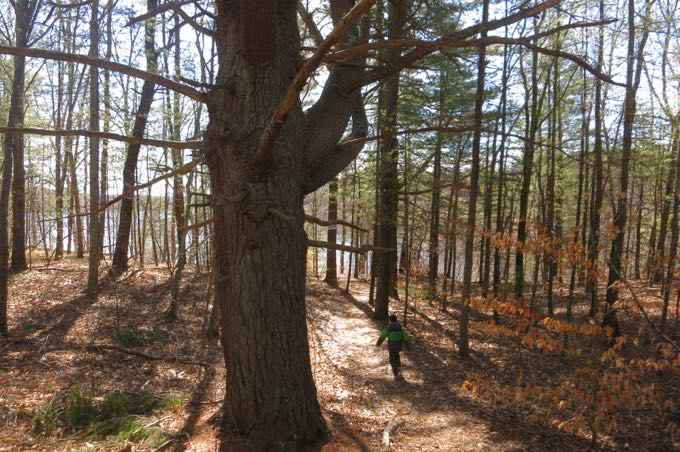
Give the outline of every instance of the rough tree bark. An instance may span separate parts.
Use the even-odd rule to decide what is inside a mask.
[[[529,206],[529,195],[532,175],[536,136],[539,128],[540,122],[539,113],[541,109],[539,105],[538,88],[538,53],[534,50],[532,54],[531,79],[531,93],[527,97],[527,101],[530,96],[530,107],[527,108],[527,126],[522,165],[522,182],[519,203],[519,215],[517,229],[517,239],[518,247],[524,246],[527,236],[527,226]],[[522,299],[524,294],[525,276],[524,251],[520,248],[517,249],[515,260],[515,296],[518,302]]]

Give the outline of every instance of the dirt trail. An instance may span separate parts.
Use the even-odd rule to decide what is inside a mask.
[[[309,287],[309,302],[312,336],[312,354],[318,391],[328,419],[337,436],[350,436],[338,439],[344,445],[336,450],[384,450],[383,435],[386,428],[396,425],[391,434],[392,451],[441,450],[476,451],[481,450],[526,450],[527,446],[496,433],[487,422],[470,414],[469,402],[460,400],[456,388],[449,383],[457,378],[445,378],[451,362],[442,360],[431,350],[425,350],[416,337],[414,351],[401,354],[405,381],[393,381],[385,344],[379,349],[374,346],[383,323],[371,320],[367,300],[366,288],[358,284],[353,286],[354,297],[312,282]]]

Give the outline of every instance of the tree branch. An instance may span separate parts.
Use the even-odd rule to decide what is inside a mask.
[[[360,77],[347,83],[344,88],[348,92],[352,92],[368,84],[388,77],[398,72],[430,54],[447,46],[441,45],[442,41],[456,42],[461,42],[482,32],[488,32],[517,22],[524,19],[535,16],[561,3],[561,0],[547,0],[544,2],[528,8],[521,9],[515,13],[497,20],[493,20],[468,27],[452,34],[440,41],[440,45],[432,47],[431,46],[414,49],[406,53],[397,61],[390,66],[372,70],[365,73]]]
[[[325,56],[323,62],[330,63],[347,59],[354,55],[363,54],[373,50],[416,47],[421,49],[435,51],[447,48],[461,48],[472,47],[480,45],[481,40],[468,40],[457,35],[435,40],[427,40],[406,38],[402,39],[388,39],[355,45],[338,51]],[[610,24],[616,22],[616,18],[600,21],[576,22],[559,26],[543,32],[517,39],[523,41],[534,41],[571,29],[591,27]],[[489,36],[490,40],[497,37]]]
[[[102,213],[110,206],[122,200],[125,196],[129,196],[131,193],[145,189],[163,180],[179,175],[183,175],[190,172],[205,161],[204,157],[200,157],[174,170],[155,178],[150,181],[140,185],[135,186],[131,190],[123,192],[123,193],[117,196],[100,207],[98,213]]]
[[[305,221],[326,227],[340,225],[344,226],[363,232],[369,232],[367,230],[344,220],[339,219],[334,221],[328,221],[306,214],[305,217]]]
[[[354,247],[330,242],[311,240],[307,241],[308,246],[313,247],[332,249],[356,253],[363,254],[370,251],[384,253],[394,252],[394,249],[367,245],[360,247]]]
[[[135,24],[146,20],[161,14],[168,11],[176,8],[180,8],[185,5],[195,3],[195,0],[186,0],[184,1],[175,3],[174,1],[170,1],[150,10],[143,14],[134,17],[130,19],[126,25],[129,27]]]
[[[298,13],[309,31],[312,38],[317,46],[322,45],[323,41],[323,37],[314,21],[312,14],[306,9],[301,0],[298,0]]]
[[[206,94],[180,83],[153,73],[139,69],[126,65],[84,55],[66,53],[33,48],[22,48],[0,45],[0,54],[48,59],[83,64],[122,73],[145,80],[148,80],[156,84],[180,93],[190,98],[203,103],[206,103]]]
[[[571,61],[583,68],[597,78],[614,85],[625,87],[625,83],[617,82],[607,75],[598,70],[582,58],[567,52],[545,48],[530,42],[530,38],[516,38],[494,37],[481,38],[483,39],[467,41],[470,46],[485,46],[498,44],[509,45],[519,45],[546,55],[556,57],[563,58]]]
[[[57,136],[61,137],[72,136],[81,136],[90,138],[94,137],[124,142],[131,144],[135,144],[176,149],[199,149],[201,145],[201,141],[189,141],[185,142],[165,140],[140,138],[107,132],[95,132],[88,130],[77,129],[71,130],[51,130],[35,128],[22,128],[0,127],[0,133],[18,133],[45,136]]]

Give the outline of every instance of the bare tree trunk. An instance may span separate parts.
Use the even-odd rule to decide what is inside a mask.
[[[12,183],[12,251],[10,268],[15,271],[22,271],[27,269],[26,253],[25,220],[26,216],[24,148],[24,137],[21,133],[15,135],[5,144],[10,146],[13,154],[12,164],[14,165]],[[26,57],[17,55],[14,59],[14,70],[10,103],[10,111],[8,117],[8,127],[22,128],[24,124],[25,108],[25,85]],[[15,32],[16,46],[20,48],[28,48],[31,31],[33,27],[34,15],[39,4],[38,0],[18,0],[15,5]]]
[[[560,76],[558,59],[555,57],[553,65],[553,81],[550,129],[550,144],[547,155],[548,163],[548,170],[546,188],[547,234],[551,243],[545,250],[544,257],[546,261],[548,269],[547,288],[547,304],[548,316],[553,317],[555,308],[554,303],[554,281],[558,267],[559,246],[556,240],[559,240],[555,231],[556,227],[555,217],[556,193],[556,147],[562,147],[562,143],[558,142],[559,128],[560,89],[559,80]]]
[[[63,258],[64,252],[64,196],[65,170],[66,166],[62,146],[63,140],[59,137],[55,137],[55,205],[56,227],[56,240],[54,254],[55,261]],[[55,109],[55,124],[58,129],[63,129],[63,113],[64,94],[63,85],[65,84],[64,71],[64,65],[59,62],[58,67],[57,81],[58,85]]]
[[[135,194],[132,190],[135,184],[135,174],[141,145],[129,144],[123,170],[123,192],[126,193],[121,202],[117,234],[112,266],[113,274],[120,274],[126,271],[128,267],[128,252]],[[153,100],[155,89],[155,84],[149,81],[145,81],[142,88],[139,104],[132,131],[132,137],[143,137],[146,128],[146,124]],[[155,28],[155,20],[151,18],[145,21],[145,54],[147,62],[147,71],[156,73],[157,69],[157,55],[154,42]],[[150,11],[157,7],[157,0],[147,0],[147,9]]]
[[[337,271],[337,263],[336,250],[329,248],[326,252],[326,272],[324,280],[329,285],[334,286],[338,286]],[[337,220],[337,207],[338,187],[337,178],[334,178],[329,185],[328,216],[328,221],[332,223]],[[331,243],[335,244],[337,240],[337,225],[330,225],[327,230],[327,241]]]
[[[181,301],[180,297],[181,291],[181,280],[186,261],[186,231],[183,227],[186,225],[183,177],[181,174],[176,174],[173,179],[173,212],[175,220],[175,231],[177,243],[177,251],[171,285],[171,302],[168,313],[170,319],[176,319],[179,305]],[[173,96],[172,111],[172,135],[174,140],[179,141],[181,137],[182,114],[180,103],[180,94],[175,92]],[[181,79],[179,17],[175,16],[174,74],[176,79]],[[183,158],[181,149],[172,149],[173,168],[180,168],[183,164]]]
[[[651,8],[651,2],[646,2],[645,23],[637,51],[635,51],[635,6],[633,0],[628,1],[628,40],[626,86],[626,91],[624,103],[624,119],[619,196],[617,209],[614,216],[614,225],[616,229],[616,233],[613,239],[610,254],[610,269],[607,287],[607,308],[603,320],[603,326],[611,328],[614,337],[618,337],[621,333],[614,306],[619,297],[618,284],[622,274],[622,256],[624,241],[624,236],[627,220],[629,169],[632,147],[632,135],[636,109],[636,94],[639,86],[643,62],[643,53],[649,32],[647,25]]]
[[[587,84],[584,70],[583,85],[583,89],[581,95],[581,132],[580,139],[579,174],[578,192],[576,202],[576,215],[573,240],[575,246],[579,240],[579,231],[581,227],[581,214],[583,198],[585,174],[586,158],[588,151],[588,128],[590,113],[586,112],[587,108],[586,101]],[[579,261],[578,256],[572,256],[572,260],[569,289],[568,301],[566,314],[569,321],[572,317],[573,299],[576,283],[577,270]]]
[[[675,163],[675,167],[676,171],[673,198],[673,218],[671,224],[671,237],[666,274],[664,279],[662,292],[663,296],[663,306],[659,329],[665,333],[667,323],[670,299],[671,287],[675,271],[678,245],[680,206],[680,113],[678,113],[672,125],[673,134],[672,143],[673,148],[676,154]]]
[[[636,230],[635,251],[634,274],[635,279],[641,279],[641,253],[642,231],[642,222],[644,207],[643,208],[644,196],[644,182],[641,177],[638,193],[639,191],[639,196],[637,206],[637,219]]]
[[[602,156],[603,152],[602,133],[603,114],[602,109],[602,83],[601,79],[595,79],[594,131],[594,159],[592,177],[592,192],[590,210],[590,233],[588,243],[588,260],[590,268],[587,277],[587,291],[590,295],[590,316],[595,316],[597,312],[597,285],[599,277],[599,250],[600,228],[600,211],[602,207],[603,193],[603,169]],[[600,26],[599,31],[597,64],[596,69],[601,70],[603,66],[604,38],[604,27]],[[599,1],[599,12],[600,20],[604,19],[604,0]]]
[[[428,255],[429,259],[428,272],[428,298],[431,302],[437,298],[437,279],[439,271],[439,241],[440,219],[441,189],[441,163],[443,139],[443,133],[439,130],[436,135],[433,164],[433,171],[430,218],[429,239]],[[444,115],[445,97],[444,92],[447,82],[447,73],[445,69],[440,69],[439,80],[439,115],[441,119]]]
[[[379,145],[381,158],[380,169],[380,196],[378,216],[379,225],[376,240],[376,245],[385,248],[391,248],[393,251],[374,256],[377,262],[378,274],[374,318],[381,320],[387,319],[389,311],[389,297],[394,294],[394,290],[396,283],[397,218],[399,185],[398,180],[398,156],[397,139],[395,134],[399,88],[399,73],[388,78],[381,90],[382,102],[382,116],[381,133],[383,137]],[[396,39],[403,36],[408,4],[405,0],[396,0],[388,4],[388,34],[390,39]],[[386,51],[387,62],[396,61],[399,57],[401,51],[397,48]]]
[[[662,197],[660,222],[658,232],[656,238],[656,250],[654,254],[654,267],[651,275],[651,284],[659,284],[662,280],[665,266],[666,238],[668,230],[668,226],[675,182],[676,168],[677,161],[674,158],[671,165],[668,169],[664,194]]]
[[[506,226],[503,221],[504,209],[504,195],[507,189],[505,180],[506,176],[505,168],[506,154],[507,97],[509,72],[509,62],[510,58],[508,46],[504,46],[503,53],[503,66],[501,87],[500,112],[500,123],[501,141],[499,146],[500,150],[498,165],[498,184],[496,200],[496,221],[495,234],[497,238],[501,238],[505,231]],[[494,299],[498,297],[500,293],[502,263],[500,246],[494,246],[494,266],[492,287]],[[499,323],[498,314],[494,309],[494,319],[495,323]],[[505,34],[507,37],[508,32],[506,27]],[[506,13],[507,11],[507,1],[506,4]]]
[[[102,142],[100,177],[100,195],[99,199],[101,212],[99,216],[99,231],[100,259],[105,258],[104,249],[107,218],[110,216],[104,208],[107,201],[108,187],[109,140],[105,139]],[[104,70],[104,95],[103,103],[104,107],[103,116],[103,128],[105,132],[109,132],[111,125],[111,91],[110,70]],[[106,58],[109,62],[112,58],[113,41],[112,26],[114,0],[109,0],[106,9]],[[110,255],[112,251],[109,246],[108,254]]]
[[[469,193],[465,248],[465,259],[463,275],[462,304],[459,325],[459,333],[458,352],[461,357],[468,358],[470,354],[469,345],[468,329],[470,310],[470,298],[472,294],[472,282],[473,250],[474,244],[480,163],[481,130],[484,99],[486,60],[486,47],[481,47],[479,51],[477,69],[477,79],[474,120],[475,128],[473,133],[472,156],[470,175],[470,188]],[[482,24],[487,22],[489,13],[489,0],[483,0]],[[481,35],[482,39],[487,36],[484,31]]]
[[[540,110],[538,92],[538,53],[532,50],[531,80],[530,97],[530,106],[527,107],[527,127],[526,136],[527,140],[524,146],[524,152],[522,166],[522,183],[520,197],[519,213],[517,231],[517,238],[518,246],[523,246],[527,238],[527,225],[529,209],[529,195],[531,183],[536,136],[539,128],[540,121],[539,114]],[[519,301],[523,298],[525,281],[524,254],[523,250],[518,249],[515,258],[515,297]]]
[[[12,148],[12,141],[16,139],[16,135],[6,133],[4,147],[4,158],[2,168],[2,181],[0,187],[0,336],[8,335],[8,315],[7,311],[8,301],[9,265],[9,233],[8,229],[9,211],[9,203],[11,187],[12,171],[12,161],[13,157]]]
[[[98,274],[101,237],[98,224],[99,218],[98,214],[99,202],[99,139],[91,136],[89,146],[90,163],[89,170],[90,178],[89,182],[90,194],[89,207],[90,211],[89,216],[89,263],[87,295],[96,299],[98,292]],[[90,98],[90,108],[89,129],[93,131],[99,131],[99,90],[98,69],[92,65],[89,70]],[[88,55],[94,58],[98,56],[99,33],[98,17],[99,0],[92,0],[91,7],[92,15],[90,23],[90,49]]]

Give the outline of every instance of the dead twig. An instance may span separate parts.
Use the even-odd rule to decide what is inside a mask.
[[[389,452],[391,443],[390,436],[395,429],[401,424],[401,421],[394,420],[389,423],[383,432],[382,439],[383,447],[382,452]]]
[[[173,356],[159,355],[152,355],[147,353],[116,345],[111,344],[89,345],[67,344],[69,343],[58,346],[55,346],[44,350],[45,353],[63,350],[78,349],[95,352],[113,351],[125,354],[142,357],[148,360],[157,361],[175,362],[177,363],[191,365],[196,365],[204,367],[208,365],[205,361],[188,360]]]
[[[680,347],[669,337],[656,326],[647,313],[642,305],[641,301],[628,281],[623,279],[618,280],[629,290],[634,301],[638,309],[641,313],[646,321],[650,326],[656,335],[665,342],[669,344],[678,352],[680,352]]]

